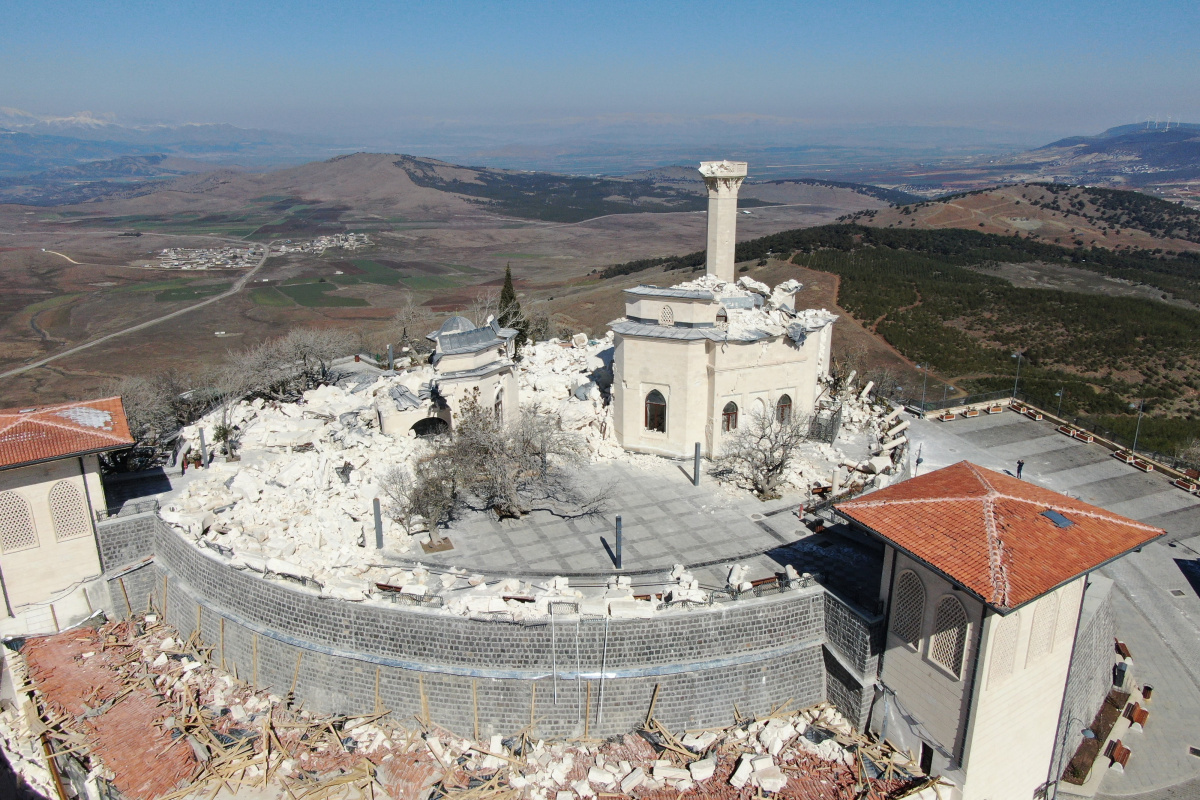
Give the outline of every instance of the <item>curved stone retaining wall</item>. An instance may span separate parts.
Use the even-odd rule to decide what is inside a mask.
[[[156,604],[161,608],[164,587],[167,620],[185,635],[199,627],[201,640],[214,648],[212,657],[241,679],[283,695],[292,689],[307,708],[334,713],[366,713],[383,706],[402,718],[424,715],[462,736],[512,734],[534,721],[536,735],[545,737],[604,736],[629,730],[643,721],[655,686],[661,686],[654,715],[675,730],[730,724],[736,714],[764,713],[790,698],[799,707],[825,700],[824,637],[824,590],[817,586],[695,610],[660,613],[653,618],[633,620],[556,615],[553,621],[535,625],[473,620],[430,609],[321,599],[306,589],[232,568],[216,555],[201,551],[160,521],[155,534]]]

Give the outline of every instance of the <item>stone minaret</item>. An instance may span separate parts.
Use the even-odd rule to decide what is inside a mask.
[[[734,260],[736,236],[737,196],[740,186],[747,174],[747,162],[722,161],[702,162],[699,168],[708,189],[709,197],[707,227],[707,253],[706,264],[707,274],[727,282],[735,281]]]

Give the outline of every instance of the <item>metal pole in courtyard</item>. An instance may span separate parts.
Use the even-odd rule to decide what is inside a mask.
[[[1140,432],[1140,426],[1142,419],[1144,407],[1144,398],[1138,403],[1138,418],[1132,448],[1132,452],[1136,454],[1138,440]],[[1133,409],[1133,404],[1130,404],[1130,408]]]
[[[373,508],[375,532],[376,549],[383,550],[383,531],[381,511],[380,500],[376,497],[373,501]]]
[[[700,483],[701,455],[701,443],[696,441],[694,452],[694,462],[693,485],[698,487]]]
[[[1014,384],[1013,394],[1012,396],[1015,400],[1018,388],[1020,368],[1023,357],[1023,353],[1020,350],[1011,356],[1017,358],[1018,362]]]
[[[388,343],[387,350],[387,367],[389,371],[394,370],[394,358],[393,345]]]
[[[1056,415],[1061,418],[1061,408],[1062,404],[1063,396],[1065,392],[1065,385],[1060,383],[1060,390],[1057,394],[1058,398],[1058,404],[1057,408]]]
[[[207,468],[208,464],[208,457],[205,436],[202,426],[199,431],[199,437],[202,461],[202,466]]]
[[[927,363],[918,365],[918,367],[922,368],[924,372],[923,382],[922,386],[921,407],[923,413],[925,410],[926,391],[928,376],[928,367]]]
[[[616,518],[615,558],[616,562],[616,568],[619,570],[623,568],[622,549],[622,541],[623,537],[622,526],[622,519],[619,514]]]

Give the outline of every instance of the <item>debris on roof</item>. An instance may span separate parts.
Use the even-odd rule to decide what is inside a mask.
[[[324,798],[374,797],[404,800],[453,795],[466,800],[583,800],[617,793],[645,800],[729,800],[773,793],[792,800],[889,800],[931,785],[908,756],[860,734],[828,703],[797,711],[786,704],[763,716],[744,718],[734,725],[677,735],[654,718],[652,702],[640,731],[611,739],[553,743],[538,740],[532,730],[514,731],[512,737],[463,738],[418,715],[406,729],[386,707],[363,717],[324,715],[293,707],[285,699],[245,685],[243,664],[231,675],[219,669],[213,652],[149,615],[28,640],[10,660],[38,703],[0,711],[0,736],[32,754],[43,731],[54,751],[75,762],[90,781],[113,786],[128,800],[168,797],[203,798],[249,786],[268,796]],[[43,759],[20,759],[15,766],[49,795],[53,787]]]

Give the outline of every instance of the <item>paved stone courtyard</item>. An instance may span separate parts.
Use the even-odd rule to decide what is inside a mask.
[[[1200,745],[1200,500],[1174,487],[1160,474],[1145,474],[1114,459],[1106,448],[1079,442],[1057,432],[1052,425],[1009,412],[943,423],[932,420],[914,420],[909,433],[923,460],[918,475],[965,459],[991,469],[1015,472],[1017,459],[1025,460],[1024,477],[1046,487],[1166,530],[1166,538],[1102,570],[1115,581],[1113,601],[1119,636],[1132,648],[1137,679],[1155,686],[1149,723],[1144,733],[1126,737],[1133,754],[1124,774],[1110,773],[1103,779],[1098,796],[1142,800],[1177,800],[1200,797],[1200,758],[1190,755],[1187,748]]]

